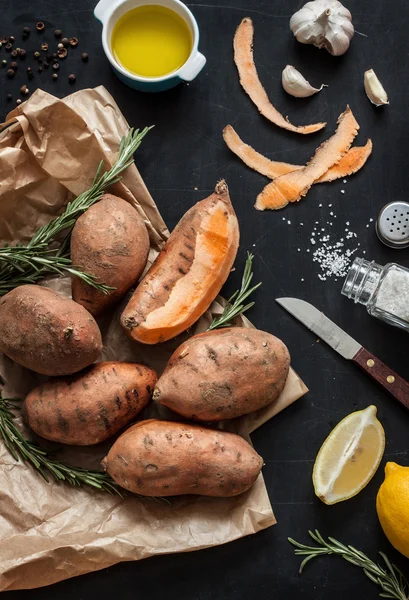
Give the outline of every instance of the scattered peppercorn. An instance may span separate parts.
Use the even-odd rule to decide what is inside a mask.
[[[25,57],[27,53],[25,49],[19,49],[18,54],[20,58],[25,58]]]
[[[62,34],[62,31],[60,29],[56,29],[54,33],[55,33],[55,37],[58,38],[60,38]]]
[[[17,53],[19,53],[21,49],[20,48],[16,48]]]
[[[45,42],[41,44],[41,50],[45,52],[48,50],[48,43]]]
[[[16,72],[12,69],[8,69],[7,73],[7,77],[11,79],[12,78],[14,77],[15,73]]]
[[[36,51],[34,52],[34,56],[37,60],[40,56],[40,52]]]
[[[10,53],[13,58],[17,57],[18,55],[18,53],[16,49],[15,49],[10,52]]]
[[[38,70],[39,73],[43,72],[43,70],[42,66],[39,66],[37,70]]]
[[[8,39],[4,37],[2,37],[1,39],[0,37],[0,41],[2,44],[6,44],[8,43]]]
[[[62,47],[63,48],[59,49],[57,53],[59,58],[62,59],[66,58],[68,52],[66,48]]]
[[[7,61],[3,59],[2,61],[2,65],[3,67],[7,65]]]
[[[28,72],[28,79],[32,79],[34,75],[32,71]]]
[[[43,65],[44,68],[47,69],[49,68],[49,64],[48,62],[44,62]]]
[[[89,58],[87,53],[82,53],[81,57],[83,62],[87,62]]]
[[[30,27],[26,26],[24,27],[23,28],[23,35],[24,37],[28,37],[30,33]]]
[[[69,42],[70,46],[75,47],[78,45],[78,39],[75,37],[71,37],[69,40]]]
[[[9,36],[8,41],[13,44],[15,40],[15,37],[13,36]]]
[[[54,73],[53,72],[52,77],[54,80],[58,79],[58,75],[57,73]]]
[[[12,44],[9,42],[8,42],[5,47],[6,51],[10,52],[12,49]]]
[[[25,84],[20,88],[20,90],[21,94],[26,95],[30,94],[29,93],[29,90]]]
[[[70,74],[68,78],[70,83],[74,83],[76,80],[76,75],[74,74]]]
[[[19,105],[22,103],[22,100],[18,98],[16,101],[16,104]]]
[[[44,30],[45,26],[46,25],[42,22],[38,22],[36,25],[36,30],[40,32]]]
[[[52,66],[54,70],[58,70],[60,65],[59,64],[58,62],[55,62]]]
[[[64,48],[64,44],[60,43],[59,43],[57,47],[59,48],[57,49],[61,49]]]
[[[10,68],[14,70],[16,70],[18,67],[18,63],[14,61],[10,63]]]
[[[68,38],[64,37],[61,41],[61,43],[62,43],[64,47],[68,47],[70,44],[70,42]]]
[[[10,101],[12,100],[12,96],[9,92],[7,95],[7,101],[11,102]]]

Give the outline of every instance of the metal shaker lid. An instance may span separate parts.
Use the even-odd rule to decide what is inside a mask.
[[[409,203],[404,201],[396,201],[388,204],[380,211],[376,224],[376,232],[380,241],[389,247],[397,249],[409,247]]]

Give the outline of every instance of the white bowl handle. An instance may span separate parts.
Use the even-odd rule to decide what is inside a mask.
[[[204,55],[198,52],[191,60],[190,60],[180,69],[178,74],[180,78],[186,81],[192,81],[196,77],[206,64],[206,59]],[[102,3],[106,0],[101,0]]]
[[[98,4],[96,6],[94,10],[94,15],[103,25],[107,16],[107,13],[110,8],[112,9],[113,0],[100,0]]]

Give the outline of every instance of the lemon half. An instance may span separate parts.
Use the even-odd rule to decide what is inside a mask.
[[[377,408],[372,405],[365,409],[349,414],[333,429],[321,447],[316,458],[313,471],[313,482],[316,495],[326,504],[332,504],[349,499],[359,493],[368,483],[375,473],[383,456],[385,445],[385,436],[383,427],[376,417]]]

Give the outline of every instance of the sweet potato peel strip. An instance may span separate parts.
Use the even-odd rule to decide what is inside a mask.
[[[234,38],[234,59],[239,73],[241,85],[257,107],[260,113],[270,121],[278,126],[287,130],[303,134],[308,134],[316,132],[325,127],[326,123],[320,123],[303,126],[294,126],[276,110],[269,100],[266,92],[261,83],[254,63],[253,50],[254,27],[251,19],[246,17],[241,22],[236,31]]]
[[[284,208],[289,202],[299,201],[308,191],[315,181],[324,175],[330,167],[338,164],[342,157],[349,149],[360,128],[349,107],[339,116],[337,129],[334,135],[322,144],[316,151],[314,155],[305,168],[282,175],[266,186],[262,192],[258,195],[255,206],[259,210]]]
[[[290,172],[303,169],[304,165],[298,165],[277,161],[273,161],[269,159],[255,150],[243,141],[231,125],[227,125],[223,131],[223,137],[226,144],[233,153],[237,156],[249,167],[261,174],[272,179],[274,179]],[[319,183],[330,182],[340,178],[346,177],[355,173],[363,167],[372,152],[372,141],[369,139],[365,146],[352,148],[340,159],[339,163],[329,168],[327,172],[313,183]]]

